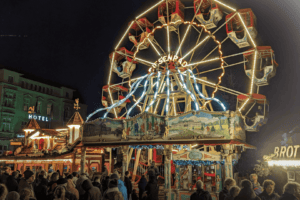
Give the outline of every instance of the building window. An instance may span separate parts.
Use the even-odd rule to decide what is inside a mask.
[[[29,89],[32,90],[33,88],[33,84],[30,84]]]
[[[29,104],[30,100],[29,99],[25,99],[24,102],[24,111],[26,111],[27,112],[29,108]]]
[[[46,94],[49,94],[49,88],[46,88]]]
[[[66,92],[66,98],[69,98],[69,94],[70,93]]]
[[[21,81],[21,87],[24,88],[25,86],[25,82],[23,81]]]
[[[37,103],[37,113],[40,114],[41,113],[41,109],[42,103],[43,102],[39,101]]]
[[[5,148],[3,148],[5,152],[7,150],[7,146],[5,145],[3,147]]]
[[[38,91],[41,92],[41,86],[38,86]]]
[[[2,131],[5,132],[10,132],[10,122],[3,122],[3,124]]]
[[[41,92],[45,93],[45,87],[43,87],[43,91]]]
[[[53,93],[53,89],[51,89],[50,92],[51,96]]]
[[[52,104],[48,104],[47,107],[47,115],[51,115],[52,109]]]
[[[13,78],[14,77],[10,76],[8,78],[8,83],[14,84],[13,83]]]
[[[33,90],[36,91],[37,89],[37,85],[35,85]]]

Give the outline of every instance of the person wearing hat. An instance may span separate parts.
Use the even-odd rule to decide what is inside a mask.
[[[117,174],[112,174],[109,178],[108,189],[104,192],[103,196],[103,200],[124,200],[122,193],[119,191],[118,186],[118,176],[115,175]]]
[[[87,179],[88,179],[87,175],[86,173],[82,173],[80,177],[76,182],[76,189],[77,189],[79,193],[80,199],[83,199],[85,192],[85,190],[83,190],[82,185],[83,182]]]
[[[11,191],[11,193],[10,191],[6,197],[6,200],[20,200],[20,196],[18,192],[14,191]]]
[[[67,179],[63,178],[60,178],[57,182],[57,186],[58,187],[54,188],[54,192],[48,195],[47,194],[47,199],[51,199],[51,200],[57,197],[55,197],[56,192],[55,191],[59,188],[64,188],[64,197],[69,200],[77,200],[76,196],[68,191],[66,190],[68,182]]]
[[[87,179],[82,183],[82,187],[85,191],[84,199],[87,200],[97,200],[101,198],[102,197],[100,189],[94,186],[93,185],[90,179]]]
[[[41,200],[45,199],[48,193],[48,187],[47,189],[48,183],[47,179],[43,178],[40,179],[40,183],[35,189],[35,194],[37,199],[43,199]]]
[[[15,171],[7,178],[7,181],[6,185],[9,192],[14,191],[18,192],[16,191],[18,191],[18,184],[17,179],[19,175],[20,174],[16,171]]]
[[[19,187],[18,190],[19,192],[23,190],[25,188],[27,188],[31,190],[34,195],[34,190],[32,184],[33,183],[35,179],[34,177],[34,173],[30,170],[26,170],[24,173],[24,178],[21,179],[19,183]]]
[[[127,189],[124,183],[120,178],[120,175],[118,171],[115,171],[113,175],[114,179],[117,179],[118,181],[118,188],[121,193],[122,193],[124,200],[128,200]]]

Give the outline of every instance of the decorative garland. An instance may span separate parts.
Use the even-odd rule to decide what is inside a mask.
[[[173,160],[173,162],[175,165],[184,166],[189,165],[200,166],[202,165],[207,166],[215,164],[220,164],[224,165],[225,163],[225,161],[210,161],[194,160]],[[232,161],[232,165],[234,165],[238,163],[236,162],[238,161],[234,160]]]
[[[160,149],[164,149],[163,145],[129,145],[130,148],[137,149],[155,149],[153,148]]]

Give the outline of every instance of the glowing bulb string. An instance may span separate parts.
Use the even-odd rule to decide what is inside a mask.
[[[145,111],[147,112],[149,109],[154,103],[158,95],[159,85],[161,74],[160,70],[158,73],[158,78],[155,84],[156,84],[156,89],[153,100],[152,99],[151,103],[147,106]]]
[[[188,70],[194,81],[194,84],[197,92],[200,97],[205,100],[212,100],[216,102],[222,107],[224,111],[226,111],[226,107],[225,106],[219,99],[215,98],[206,97],[200,92],[195,76],[191,70],[189,68]],[[204,107],[203,108],[204,110]]]
[[[150,75],[149,74],[144,84],[144,89],[142,94],[135,104],[130,108],[126,115],[126,118],[128,118],[130,113],[131,113],[131,112],[140,102],[144,97],[147,89],[147,85],[149,81],[149,80],[153,74],[152,72]]]
[[[166,111],[166,115],[168,116],[169,109],[170,95],[170,80],[169,79],[170,71],[171,70],[167,69],[167,79],[166,77],[167,85],[167,96]]]
[[[197,112],[199,109],[199,105],[197,99],[196,99],[194,94],[191,92],[189,90],[186,85],[184,81],[183,76],[179,69],[177,69],[178,72],[181,80],[182,82],[183,88],[191,97],[195,104]]]

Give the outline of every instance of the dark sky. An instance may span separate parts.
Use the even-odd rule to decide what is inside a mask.
[[[101,87],[107,82],[108,68],[108,55],[120,37],[121,32],[132,18],[137,10],[158,1],[130,0],[123,1],[117,0],[111,1],[97,0],[71,0],[58,1],[50,0],[1,0],[0,5],[0,35],[15,35],[19,37],[0,37],[0,63],[9,69],[29,75],[38,77],[45,82],[50,81],[79,90],[82,99],[88,106],[88,112],[91,112],[101,104],[100,97]],[[252,8],[258,20],[258,33],[264,45],[271,45],[275,52],[279,67],[276,75],[271,81],[271,85],[261,88],[261,93],[266,95],[270,103],[270,111],[268,123],[260,129],[259,133],[248,133],[246,142],[256,145],[258,150],[247,151],[237,167],[252,168],[246,160],[252,159],[252,164],[257,159],[261,159],[262,155],[272,153],[275,146],[280,146],[283,133],[288,132],[298,125],[300,121],[300,108],[299,103],[300,93],[298,88],[300,71],[299,62],[300,42],[300,18],[299,14],[300,4],[299,0],[284,1],[280,0],[228,0],[231,4],[235,4],[240,8]]]

